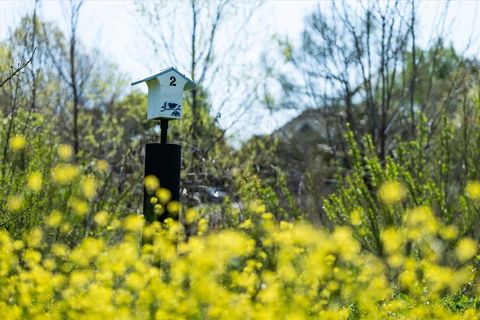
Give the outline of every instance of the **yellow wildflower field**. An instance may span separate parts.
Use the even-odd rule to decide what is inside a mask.
[[[304,223],[275,222],[268,213],[258,217],[257,223],[244,226],[242,230],[206,231],[203,226],[196,235],[186,237],[182,224],[169,219],[162,225],[155,223],[145,226],[142,215],[130,215],[115,225],[121,232],[123,240],[110,243],[100,238],[87,237],[73,248],[66,243],[45,244],[43,232],[36,227],[20,240],[13,240],[5,231],[0,231],[0,312],[5,319],[358,319],[478,319],[477,313],[473,308],[455,312],[445,304],[444,297],[462,290],[477,291],[478,273],[472,264],[478,244],[470,238],[453,239],[451,230],[434,219],[428,206],[410,210],[404,229],[389,228],[382,232],[384,255],[379,257],[364,250],[348,228],[342,227],[329,231]],[[60,226],[61,212],[55,212],[47,217],[47,223],[53,228]],[[96,223],[105,224],[107,212],[100,212]],[[187,214],[190,222],[194,221],[191,209]]]

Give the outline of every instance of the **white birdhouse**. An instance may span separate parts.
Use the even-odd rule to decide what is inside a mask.
[[[156,74],[141,80],[131,83],[132,86],[146,81],[148,88],[148,106],[147,119],[182,119],[182,111],[183,91],[191,90],[195,87],[195,83],[182,74],[174,68],[171,67]]]

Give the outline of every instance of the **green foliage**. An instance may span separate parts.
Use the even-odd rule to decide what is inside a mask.
[[[383,250],[380,239],[381,230],[391,226],[402,226],[405,222],[405,208],[426,205],[434,208],[437,216],[443,223],[455,225],[461,234],[476,235],[479,219],[478,203],[468,198],[464,191],[468,182],[478,179],[479,145],[479,137],[478,106],[474,106],[469,110],[477,116],[460,126],[455,127],[455,121],[443,116],[444,125],[437,136],[428,135],[430,129],[424,117],[417,129],[418,135],[414,141],[401,142],[383,164],[376,153],[371,139],[367,136],[361,141],[365,149],[361,151],[351,131],[347,133],[346,138],[350,146],[349,156],[352,167],[351,173],[346,176],[343,185],[334,193],[326,198],[324,205],[325,211],[334,224],[350,225],[364,246],[380,254]],[[385,204],[378,192],[381,186],[391,181],[398,181],[405,190],[400,200],[390,204]],[[470,126],[465,136],[465,126]],[[357,221],[356,215],[361,216],[361,221]]]
[[[108,221],[124,215],[129,209],[131,201],[139,196],[128,187],[116,185],[117,179],[114,174],[115,166],[109,166],[105,159],[84,158],[81,165],[72,163],[72,148],[68,145],[62,144],[59,136],[53,133],[52,126],[39,114],[30,115],[30,123],[35,125],[33,130],[27,130],[23,125],[4,126],[0,128],[1,145],[5,147],[0,168],[0,183],[6,187],[0,190],[1,203],[0,208],[1,213],[0,226],[9,231],[12,236],[19,237],[26,231],[37,226],[48,227],[48,217],[61,213],[61,221],[54,222],[58,228],[54,234],[47,232],[46,240],[62,240],[68,243],[75,243],[86,236],[104,232],[103,228],[97,230],[93,223],[95,214],[102,211],[109,212]],[[17,113],[16,122],[21,124],[28,115],[22,111]],[[8,127],[11,132],[7,134]]]
[[[267,137],[254,137],[247,143],[242,148],[239,152],[234,172],[235,184],[238,191],[238,196],[241,203],[248,203],[253,200],[261,201],[265,205],[268,212],[275,212],[277,220],[301,219],[303,215],[299,208],[291,192],[288,188],[286,175],[278,163],[275,162],[275,156],[278,146],[278,139]]]
[[[445,300],[445,305],[451,310],[458,313],[461,313],[471,308],[471,309],[475,309],[479,310],[480,308],[480,298],[478,297],[473,297],[469,295],[461,294],[456,294],[454,295],[448,296]]]

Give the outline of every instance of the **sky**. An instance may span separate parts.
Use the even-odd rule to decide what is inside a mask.
[[[107,0],[99,1],[87,0],[82,9],[79,30],[80,37],[87,48],[98,48],[117,65],[131,82],[156,72],[157,65],[137,54],[144,48],[142,34],[132,1],[123,0]],[[272,0],[265,2],[252,21],[256,34],[256,47],[251,48],[251,54],[258,60],[265,43],[270,40],[273,33],[288,37],[294,43],[299,43],[305,17],[319,5],[325,5],[325,1],[302,1]],[[479,57],[480,47],[480,17],[476,18],[480,7],[480,1],[457,1],[450,2],[449,15],[444,28],[447,33],[447,39],[453,43],[456,49],[469,55]],[[254,134],[263,134],[271,132],[296,115],[295,111],[281,112],[273,115],[259,106],[254,107],[253,114],[248,114],[231,129],[231,135],[240,140],[244,140]],[[22,15],[31,11],[34,1],[16,0],[0,0],[0,40],[5,39],[11,29],[17,25]],[[431,34],[442,29],[434,22],[445,5],[445,1],[421,1],[419,7],[420,42],[427,44]],[[62,10],[62,3],[57,0],[42,1],[40,16],[46,19],[55,21],[61,26],[65,27],[66,23]],[[224,110],[220,125],[228,128],[232,120],[228,115],[228,110]],[[356,1],[349,1],[354,6]],[[143,92],[147,88],[141,88]]]
[[[80,21],[79,34],[84,44],[91,48],[97,47],[119,64],[121,69],[133,79],[142,78],[154,71],[149,69],[149,64],[137,58],[138,47],[141,43],[141,36],[138,23],[136,22],[135,7],[132,1],[122,0],[87,0],[83,6]],[[267,1],[263,7],[258,19],[255,23],[267,26],[270,32],[287,35],[292,38],[298,38],[303,24],[303,18],[315,5],[315,1],[297,1]],[[22,15],[31,11],[34,1],[16,0],[0,0],[0,41],[8,35],[9,30],[17,25]],[[40,15],[49,20],[55,21],[65,28],[66,22],[62,12],[61,0],[48,0],[41,3]]]

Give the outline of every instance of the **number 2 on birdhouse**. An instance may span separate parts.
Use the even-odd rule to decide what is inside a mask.
[[[176,78],[173,76],[171,76],[170,79],[170,86],[176,86]]]

